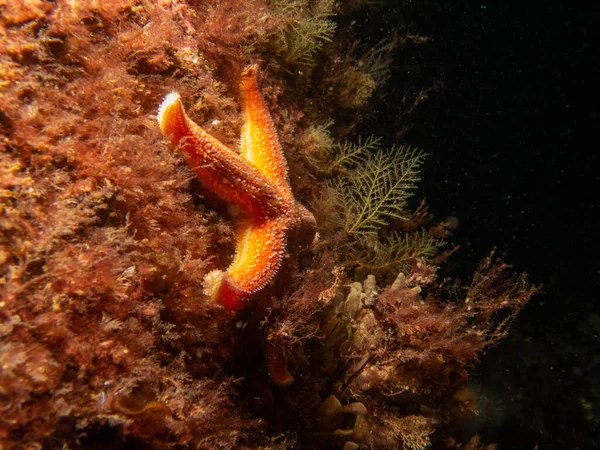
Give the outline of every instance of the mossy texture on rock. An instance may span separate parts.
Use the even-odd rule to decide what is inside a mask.
[[[0,446],[7,448],[188,448],[192,449],[389,448],[400,443],[411,450],[427,445],[444,425],[439,421],[464,385],[468,367],[487,346],[505,335],[511,320],[535,290],[522,278],[508,276],[507,264],[486,262],[465,292],[434,277],[444,226],[433,226],[424,206],[412,212],[407,203],[417,181],[423,153],[407,149],[382,152],[377,137],[359,141],[354,132],[373,93],[385,82],[386,61],[364,52],[371,65],[354,64],[362,58],[341,49],[358,48],[351,28],[335,34],[337,16],[369,2],[232,0],[214,1],[0,1]],[[286,255],[278,276],[255,300],[252,308],[237,315],[216,305],[204,294],[201,280],[212,270],[228,266],[234,245],[234,211],[204,188],[176,152],[171,152],[156,124],[156,109],[167,92],[178,90],[192,119],[230,148],[236,149],[242,123],[238,84],[241,68],[252,62],[261,65],[261,90],[272,114],[287,161],[294,197],[316,211],[320,238],[299,253]],[[275,368],[295,381],[277,387],[268,376]],[[350,72],[361,88],[355,91],[343,77]],[[332,395],[340,405],[327,409],[321,405]],[[344,67],[322,78],[319,70]],[[390,234],[382,234],[382,224],[389,224]]]

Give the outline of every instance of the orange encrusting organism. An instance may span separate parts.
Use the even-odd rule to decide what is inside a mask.
[[[276,276],[285,253],[289,230],[302,223],[314,229],[314,217],[303,207],[295,202],[288,180],[287,167],[269,111],[259,91],[257,79],[257,67],[253,64],[243,71],[240,86],[244,119],[241,144],[242,156],[236,153],[207,133],[187,116],[177,93],[168,94],[159,109],[158,120],[161,130],[186,156],[188,162],[204,185],[226,201],[238,207],[243,214],[237,229],[236,255],[226,272],[215,270],[206,275],[204,282],[206,292],[225,307],[234,310],[242,309],[249,303],[251,296],[261,290]]]

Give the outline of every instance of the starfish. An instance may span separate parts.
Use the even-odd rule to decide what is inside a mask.
[[[278,273],[285,253],[290,233],[296,229],[309,230],[309,243],[315,235],[316,222],[313,215],[294,199],[289,183],[288,169],[270,113],[260,92],[257,79],[258,69],[256,65],[251,65],[242,72],[240,87],[244,122],[241,141],[241,155],[234,151],[207,133],[187,116],[179,95],[175,92],[168,94],[159,109],[157,118],[162,132],[186,157],[187,161],[203,184],[222,199],[238,208],[241,213],[241,219],[237,225],[235,256],[227,271],[215,270],[206,275],[204,281],[205,292],[227,309],[240,310],[249,304],[252,297],[270,283]]]

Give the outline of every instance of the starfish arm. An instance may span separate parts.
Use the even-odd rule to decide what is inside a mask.
[[[244,308],[248,303],[250,297],[263,288],[274,278],[280,268],[284,253],[289,229],[289,221],[284,218],[255,222],[246,222],[240,225],[237,235],[236,255],[230,266],[226,272],[214,271],[208,274],[205,279],[205,289],[207,293],[226,308],[236,310]]]
[[[260,92],[257,80],[258,69],[256,65],[250,65],[243,71],[241,79],[240,88],[242,96],[244,121],[241,144],[242,154],[245,158],[253,163],[264,175],[268,177],[282,195],[289,199],[293,198],[289,183],[287,166],[270,113]]]
[[[287,212],[291,208],[289,199],[283,196],[263,172],[206,132],[188,117],[177,93],[170,93],[165,99],[159,109],[158,120],[162,133],[187,156],[188,162],[204,185],[224,200],[239,207],[242,211],[252,217],[274,217]]]
[[[267,370],[273,382],[280,386],[286,386],[294,382],[294,378],[288,370],[288,363],[287,359],[280,349],[279,349],[267,341],[266,348]]]
[[[314,243],[317,235],[317,224],[314,215],[305,207],[301,203],[297,202],[295,204],[295,215],[296,221],[294,226],[297,236],[298,244],[302,247],[304,247]]]

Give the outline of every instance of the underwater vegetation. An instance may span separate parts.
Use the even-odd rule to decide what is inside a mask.
[[[372,6],[370,2],[321,0],[269,1],[87,1],[3,0],[0,9],[0,448],[189,448],[193,449],[384,448],[483,448],[477,437],[451,435],[456,411],[473,410],[473,395],[466,395],[468,373],[484,350],[507,334],[511,321],[537,289],[493,253],[483,261],[469,284],[438,278],[436,269],[453,253],[444,224],[436,223],[424,205],[411,207],[425,153],[407,146],[384,147],[384,137],[359,137],[356,128],[366,117],[370,96],[386,82],[387,44],[360,53],[351,28],[338,28],[338,17]],[[274,123],[287,165],[288,191],[316,217],[318,238],[308,245],[300,238],[287,239],[275,277],[253,293],[244,311],[228,310],[207,295],[204,280],[210,272],[225,270],[235,259],[240,237],[239,211],[214,192],[175,143],[175,152],[157,124],[157,109],[167,94],[177,90],[189,117],[235,155],[244,126],[242,73],[252,63],[260,68],[257,84]]]
[[[272,45],[275,51],[281,55],[286,64],[294,66],[313,66],[315,62],[314,56],[322,47],[325,43],[330,42],[337,26],[332,19],[335,14],[335,2],[331,0],[318,0],[310,3],[305,0],[280,0],[272,2],[272,9],[282,22],[279,26]]]

